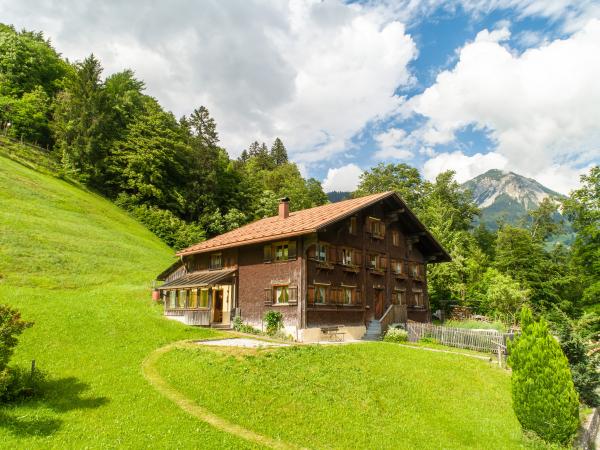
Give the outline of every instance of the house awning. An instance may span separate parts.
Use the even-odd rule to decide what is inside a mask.
[[[226,269],[224,270],[209,270],[193,272],[185,275],[182,277],[164,284],[158,288],[159,290],[181,288],[189,288],[206,286],[216,284],[230,278],[237,270]]]

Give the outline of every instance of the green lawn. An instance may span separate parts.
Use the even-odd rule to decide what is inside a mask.
[[[0,302],[18,307],[26,318],[36,324],[22,335],[13,363],[28,366],[33,358],[38,366],[49,374],[48,392],[43,398],[14,406],[0,408],[0,448],[248,448],[248,443],[218,431],[188,415],[155,391],[141,375],[141,361],[155,349],[175,340],[215,336],[212,330],[194,329],[163,319],[158,308],[150,300],[151,279],[170,263],[173,252],[140,225],[109,202],[74,185],[34,171],[0,156]]]
[[[273,350],[262,350],[252,354],[216,352],[207,348],[189,349],[175,349],[162,356],[158,363],[159,373],[170,385],[218,415],[262,434],[310,448],[401,448],[405,449],[426,448],[519,448],[525,446],[519,426],[510,405],[510,375],[487,362],[459,355],[430,352],[386,343],[336,346],[303,346]]]

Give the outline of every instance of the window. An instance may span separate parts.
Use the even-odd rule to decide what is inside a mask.
[[[400,244],[400,234],[397,230],[393,230],[392,233],[392,244],[395,246],[399,246]]]
[[[189,301],[188,306],[190,308],[197,308],[198,306],[198,289],[192,289],[190,293]]]
[[[288,244],[286,243],[280,243],[275,246],[275,260],[278,261],[283,261],[288,259]]]
[[[274,304],[288,303],[289,299],[288,287],[287,285],[283,286],[284,285],[280,286],[275,286],[273,287],[274,295]]]
[[[370,223],[369,230],[373,237],[382,238],[385,236],[385,225],[380,219],[371,217],[370,219],[369,217],[369,225]]]
[[[268,263],[272,261],[285,261],[296,258],[296,240],[288,241],[277,242],[272,244],[268,244],[264,246],[264,262]]]
[[[403,271],[402,262],[398,260],[393,260],[392,263],[392,270],[393,270],[395,274],[402,274]]]
[[[172,309],[177,307],[177,291],[173,290],[169,292],[169,308],[171,308]]]
[[[394,292],[393,300],[394,304],[396,304],[401,305],[406,304],[406,295],[405,291],[400,291],[398,290]]]
[[[209,269],[221,269],[222,267],[222,254],[220,253],[214,253],[216,254],[211,254],[210,257]]]
[[[207,308],[209,305],[209,293],[208,289],[202,289],[200,290],[199,307],[203,308]]]
[[[378,261],[378,256],[375,254],[371,254],[369,257],[369,266],[373,269],[377,269],[378,265],[377,263]]]
[[[353,216],[353,217],[350,218],[349,227],[349,233],[352,234],[356,234],[357,232],[357,218]]]
[[[348,287],[344,287],[346,288],[343,288],[343,302],[345,305],[349,305],[353,303],[352,293],[353,289]]]
[[[347,248],[343,248],[341,252],[341,256],[342,256],[341,260],[343,265],[352,265],[353,261],[352,254],[353,256],[353,250]]]
[[[326,286],[322,286],[316,285],[315,288],[315,303],[319,303],[322,304],[326,303],[327,299],[327,288]]]
[[[327,248],[326,244],[318,243],[316,247],[316,258],[318,261],[325,262],[327,261]]]
[[[414,303],[415,306],[424,306],[423,296],[423,292],[421,291],[413,291]]]
[[[179,308],[185,308],[186,304],[187,294],[186,296],[187,292],[186,290],[180,290],[179,292],[177,306]]]
[[[422,274],[423,272],[422,265],[417,263],[413,263],[412,265],[411,263],[411,276],[414,278],[419,278]]]

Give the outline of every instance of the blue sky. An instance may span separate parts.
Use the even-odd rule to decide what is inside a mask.
[[[66,0],[0,0],[0,21],[28,29],[43,31],[69,60],[81,60],[92,52],[101,59],[107,75],[130,67],[146,84],[148,92],[179,117],[205,104],[217,121],[221,143],[234,158],[255,139],[269,143],[279,136],[305,175],[322,179],[326,190],[354,189],[361,173],[380,162],[407,163],[418,167],[425,178],[432,179],[441,171],[452,169],[461,182],[492,168],[516,171],[563,193],[577,186],[579,176],[600,160],[600,23],[600,2],[593,0],[371,0],[348,2],[341,0],[178,0],[173,2]]]

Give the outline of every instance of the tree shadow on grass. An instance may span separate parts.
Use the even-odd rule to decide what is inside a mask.
[[[58,417],[53,417],[52,412],[60,414],[75,410],[94,409],[109,403],[108,397],[94,397],[85,394],[90,388],[89,384],[81,381],[75,377],[67,377],[59,379],[49,379],[42,382],[40,386],[40,392],[38,396],[15,403],[0,407],[0,427],[5,428],[13,434],[19,436],[49,436],[53,434],[61,427],[63,420]],[[44,410],[50,410],[49,417],[45,417]]]

